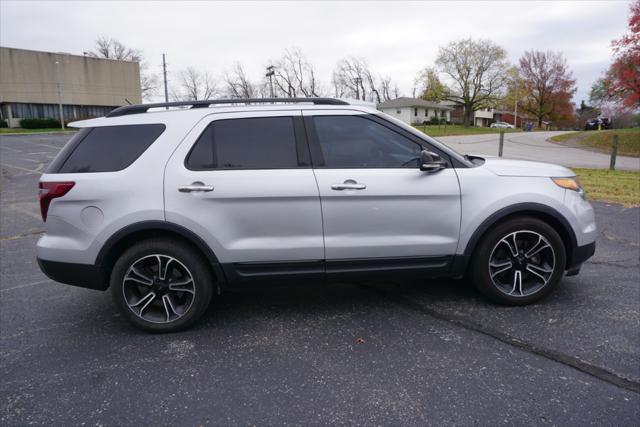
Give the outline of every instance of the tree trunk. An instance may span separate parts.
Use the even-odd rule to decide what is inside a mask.
[[[472,116],[473,112],[470,106],[466,105],[464,106],[463,117],[463,125],[465,128],[470,126]]]

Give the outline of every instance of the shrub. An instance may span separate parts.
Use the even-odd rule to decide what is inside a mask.
[[[0,128],[7,128],[8,126],[8,125],[6,120],[0,120]]]
[[[20,126],[25,129],[32,129],[53,128],[57,128],[61,127],[59,120],[50,118],[45,119],[22,119],[20,122]]]
[[[436,125],[440,124],[438,117],[434,116],[430,118],[430,124],[432,125]]]

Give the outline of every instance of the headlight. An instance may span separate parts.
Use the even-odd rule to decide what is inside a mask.
[[[579,181],[577,177],[564,177],[560,178],[551,178],[554,183],[560,187],[569,190],[575,191],[579,193],[584,199],[585,195],[585,192]]]

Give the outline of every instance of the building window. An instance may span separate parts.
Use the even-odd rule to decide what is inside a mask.
[[[417,118],[418,114],[418,109],[416,106],[414,109],[414,116],[416,116]]]
[[[425,117],[428,117],[428,113],[429,111],[426,107],[425,109]]]

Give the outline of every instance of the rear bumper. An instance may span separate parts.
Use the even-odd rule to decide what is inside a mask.
[[[103,278],[99,267],[91,264],[81,264],[60,262],[45,260],[38,258],[38,264],[42,272],[48,277],[54,281],[70,285],[98,290],[106,290],[108,285]]]
[[[595,254],[596,242],[591,243],[583,246],[579,246],[573,249],[571,259],[567,260],[567,271],[566,275],[569,276],[577,275],[578,274],[583,263]]]

